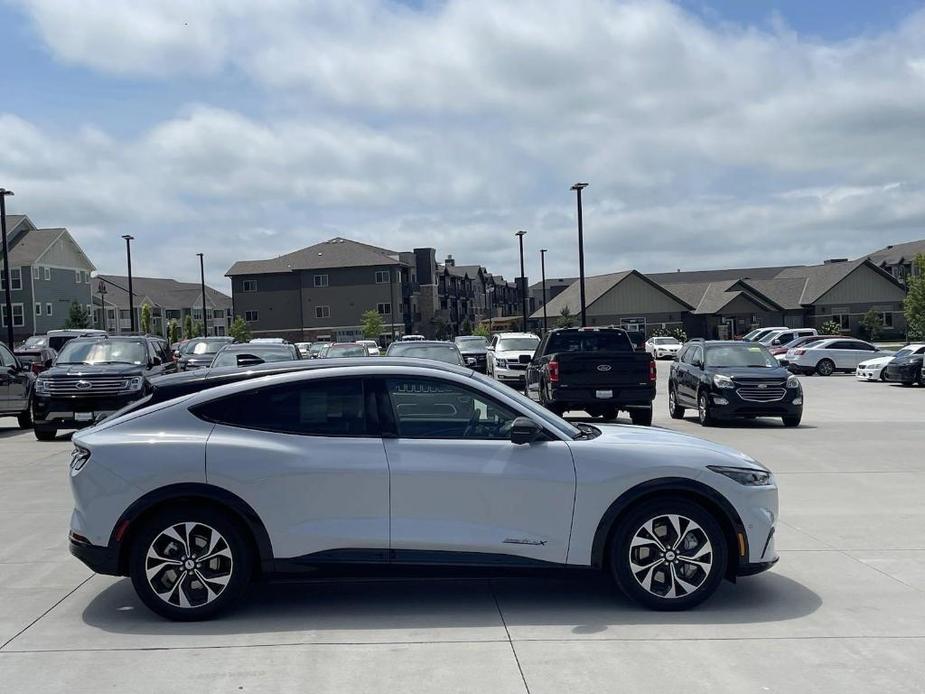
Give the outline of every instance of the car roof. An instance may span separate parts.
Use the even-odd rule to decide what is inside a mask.
[[[398,341],[393,343],[390,346],[394,345],[399,346],[403,349],[414,347],[431,346],[442,346],[455,348],[455,343],[447,341],[429,340],[422,340],[418,341],[411,341],[403,343]]]
[[[291,352],[290,347],[295,345],[284,344],[260,343],[228,343],[222,350],[223,352],[234,351],[250,351],[259,350],[278,351]]]
[[[500,333],[496,333],[499,338],[510,337],[533,337],[538,339],[538,336],[536,334],[527,332],[504,332]]]

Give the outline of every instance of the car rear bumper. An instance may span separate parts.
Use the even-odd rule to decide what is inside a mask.
[[[547,400],[555,403],[566,404],[578,404],[605,405],[636,407],[650,407],[655,397],[655,386],[644,388],[640,387],[630,388],[615,386],[588,387],[580,386],[560,386],[550,388],[548,393]]]
[[[72,532],[69,535],[69,552],[96,573],[116,576],[120,575],[118,553],[114,548],[99,546],[91,544],[82,537]]]

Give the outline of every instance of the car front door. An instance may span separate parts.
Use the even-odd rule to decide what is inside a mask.
[[[293,558],[335,551],[357,558],[386,560],[389,546],[389,477],[387,460],[372,408],[366,406],[372,395],[361,378],[328,377],[299,380],[275,386],[253,388],[203,406],[200,416],[217,423],[207,442],[207,481],[237,494],[254,508],[267,528],[276,558]]]
[[[16,360],[13,354],[9,351],[5,345],[0,344],[0,412],[10,412],[17,409],[11,398],[11,386],[17,374]]]
[[[696,403],[700,376],[702,370],[703,352],[701,345],[695,344],[688,349],[685,353],[680,373],[678,394],[681,400],[689,404]]]
[[[844,368],[853,370],[863,361],[875,355],[879,350],[873,345],[860,341],[853,341],[848,343],[847,347],[844,351],[846,366],[839,365],[839,368]]]
[[[486,554],[564,563],[567,555],[576,483],[574,463],[566,442],[550,437],[520,446],[510,441],[511,424],[522,413],[480,389],[450,378],[422,377],[395,377],[381,380],[380,408],[385,448],[391,473],[391,545],[394,561],[484,560]]]

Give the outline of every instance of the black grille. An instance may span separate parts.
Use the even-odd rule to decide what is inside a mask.
[[[736,391],[739,397],[743,400],[757,402],[774,402],[782,399],[786,393],[786,388],[778,386],[758,385],[746,386],[739,387]]]
[[[48,392],[52,395],[72,395],[101,396],[119,394],[124,390],[130,377],[122,376],[88,376],[76,377],[69,376],[65,377],[56,377],[48,379],[47,384]]]

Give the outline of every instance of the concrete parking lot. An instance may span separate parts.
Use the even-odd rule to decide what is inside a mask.
[[[921,692],[925,684],[925,389],[856,382],[852,376],[805,377],[806,409],[802,427],[789,430],[773,419],[702,430],[692,416],[681,422],[668,419],[664,397],[667,363],[661,363],[656,424],[736,446],[771,467],[780,478],[782,510],[777,543],[783,558],[773,571],[723,586],[713,599],[695,611],[673,614],[647,612],[628,602],[604,582],[552,579],[350,581],[256,586],[246,606],[218,622],[173,624],[153,616],[136,599],[128,580],[93,575],[67,553],[66,534],[70,505],[66,471],[70,445],[65,439],[43,444],[15,428],[15,419],[0,419],[0,692],[154,692],[177,688],[197,692],[576,692]]]

